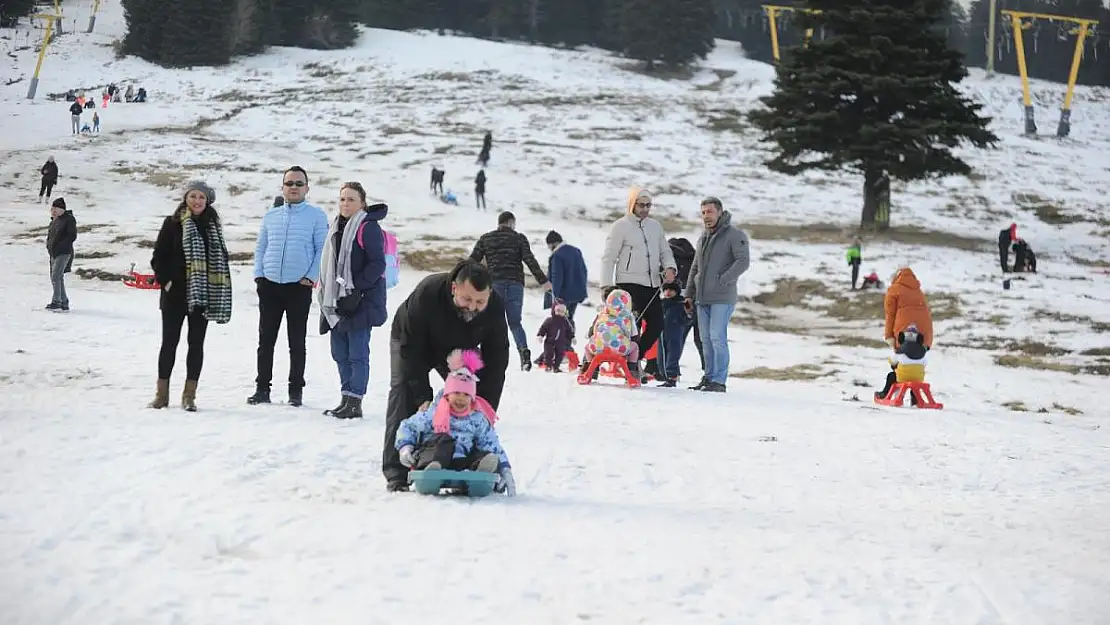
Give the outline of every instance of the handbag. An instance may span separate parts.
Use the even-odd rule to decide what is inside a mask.
[[[363,293],[359,290],[355,290],[337,299],[336,306],[337,314],[341,317],[351,317],[356,313],[363,297]]]

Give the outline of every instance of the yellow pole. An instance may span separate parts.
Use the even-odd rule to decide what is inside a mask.
[[[766,7],[765,10],[767,11],[770,25],[770,32],[771,36],[773,57],[776,62],[778,62],[780,58],[776,16],[778,9],[775,7]]]
[[[1022,29],[1023,25],[1022,20],[1019,16],[1011,14],[1011,20],[1017,54],[1017,61],[1020,77],[1022,82],[1025,125],[1025,135],[1035,135],[1037,130],[1035,122],[1034,109],[1032,103],[1025,54],[1023,34]]]
[[[1068,80],[1066,93],[1057,130],[1057,137],[1066,137],[1070,132],[1070,112],[1078,73],[1083,55],[1083,46],[1088,33],[1089,26],[1087,22],[1081,22]]]
[[[62,18],[62,10],[60,4],[60,0],[53,0],[54,9],[54,13],[57,18],[58,30],[59,34],[63,34],[64,25],[64,21]]]
[[[47,19],[47,24],[43,40],[33,76],[31,80],[27,98],[32,100],[36,93],[39,80],[39,76],[47,48],[50,42],[54,22],[57,16],[43,15],[36,16]]]
[[[87,33],[93,32],[94,27],[97,14],[99,10],[100,4],[100,0],[95,0],[94,5],[92,11],[90,15],[89,24],[88,28]]]

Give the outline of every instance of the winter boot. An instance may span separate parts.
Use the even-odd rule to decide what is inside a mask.
[[[323,414],[327,416],[335,416],[339,412],[343,410],[347,405],[350,398],[346,395],[343,395],[339,404],[334,408],[323,411]]]
[[[627,366],[628,372],[631,377],[636,379],[643,383],[646,381],[645,376],[638,361],[628,361]]]
[[[699,382],[699,383],[694,386],[688,387],[689,390],[695,390],[699,391],[704,390],[709,383],[707,376],[703,376]]]
[[[297,387],[293,385],[289,385],[288,390],[288,404],[295,407],[300,407],[303,402],[303,390],[301,387]]]
[[[495,473],[500,462],[497,455],[491,453],[484,456],[478,463],[475,468],[475,470],[480,472]]]
[[[524,371],[531,371],[532,366],[531,354],[529,349],[525,347],[526,348],[520,348],[521,368]]]
[[[255,393],[247,398],[247,403],[251,405],[264,404],[271,403],[270,390],[268,386],[257,386]]]
[[[192,412],[196,412],[197,408],[195,403],[198,380],[186,380],[181,399],[182,407],[187,411]]]
[[[332,416],[339,419],[347,419],[362,418],[363,414],[361,409],[362,399],[354,397],[347,397],[347,402],[341,409],[334,412]]]
[[[158,379],[157,381],[155,399],[148,404],[149,408],[157,409],[166,408],[169,403],[169,379]]]

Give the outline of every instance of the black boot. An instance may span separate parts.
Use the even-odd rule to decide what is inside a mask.
[[[875,399],[885,399],[890,392],[892,387],[896,382],[896,375],[894,371],[890,371],[887,376],[884,387],[881,391],[875,392]]]
[[[334,416],[345,408],[350,400],[350,396],[343,395],[339,404],[335,408],[329,409],[324,411],[323,414],[327,416]]]
[[[271,403],[270,392],[269,387],[258,386],[254,394],[247,398],[247,403],[251,405],[264,404]]]
[[[690,390],[696,390],[700,391],[705,389],[705,388],[709,383],[707,377],[703,376],[699,382],[699,383],[695,385],[687,388]]]
[[[288,389],[288,404],[295,407],[299,407],[302,405],[303,395],[303,388],[290,385]]]
[[[532,367],[532,363],[530,350],[527,348],[520,348],[521,368],[524,371],[529,371]]]
[[[347,397],[347,402],[343,408],[333,413],[332,416],[339,419],[347,419],[362,418],[362,411],[361,407],[362,399],[353,397]]]

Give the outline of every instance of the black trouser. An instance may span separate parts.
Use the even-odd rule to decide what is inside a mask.
[[[490,453],[473,449],[469,455],[461,458],[454,458],[455,440],[447,434],[437,434],[432,437],[417,450],[416,462],[412,470],[421,470],[427,467],[433,461],[439,462],[444,469],[455,470],[475,470],[479,463]]]
[[[162,341],[158,359],[158,379],[170,379],[175,364],[176,352],[181,336],[183,323],[188,320],[186,368],[186,380],[198,381],[203,366],[204,346],[208,321],[201,312],[186,313],[185,307],[173,307],[161,310],[162,324]]]
[[[664,326],[664,317],[659,288],[629,283],[619,283],[616,287],[628,292],[631,297],[635,314],[638,320],[646,322],[646,327],[636,340],[640,350],[640,358],[642,359],[661,334]]]
[[[311,305],[312,287],[298,283],[274,283],[263,278],[258,281],[257,290],[259,301],[259,341],[257,353],[257,372],[256,385],[261,389],[269,389],[273,375],[273,355],[283,317],[285,316],[290,358],[289,387],[298,391],[304,387],[307,324]]]
[[[560,349],[561,346],[556,343],[544,341],[543,361],[546,366],[552,369],[558,368],[562,363],[566,349]]]
[[[383,445],[382,468],[383,473],[388,482],[408,483],[408,470],[400,461],[399,453],[395,447],[397,431],[401,422],[415,413],[425,399],[417,398],[414,384],[404,378],[403,372],[404,368],[399,340],[391,338],[390,345],[390,388],[387,401],[386,416],[386,425]]]
[[[51,196],[52,188],[57,184],[53,181],[50,181],[44,178],[41,183],[40,188],[39,196],[40,198],[44,196],[48,198]]]
[[[858,280],[861,262],[860,259],[854,259],[850,262],[851,268],[851,273],[852,289],[855,290]]]
[[[1008,266],[1009,248],[1010,247],[1009,243],[1003,243],[999,242],[999,255],[1001,267],[1004,273],[1010,273],[1010,267]]]
[[[486,208],[486,202],[484,194],[484,189],[476,189],[476,208]]]

